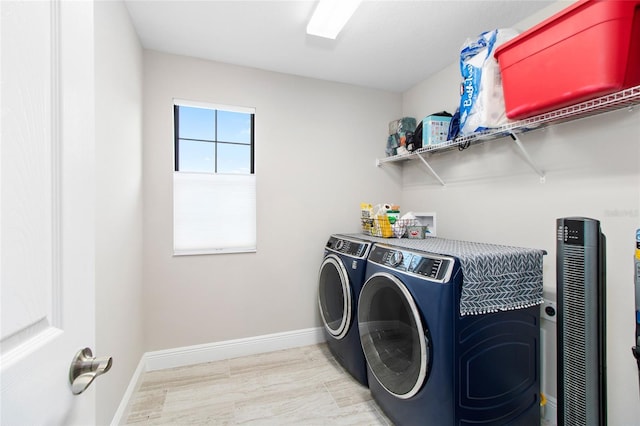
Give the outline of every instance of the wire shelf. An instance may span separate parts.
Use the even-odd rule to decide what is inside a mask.
[[[410,153],[392,156],[377,160],[378,165],[395,162],[411,160],[415,158],[422,158],[420,154],[449,150],[461,146],[467,147],[475,143],[483,142],[540,128],[552,124],[575,120],[640,104],[640,85],[604,96],[528,118],[512,122],[498,128],[459,137],[440,144],[426,146]]]

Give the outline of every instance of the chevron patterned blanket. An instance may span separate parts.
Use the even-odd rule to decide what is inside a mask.
[[[375,237],[362,234],[351,234],[353,237],[400,247],[455,257],[460,260],[463,276],[460,305],[460,315],[475,315],[508,310],[519,309],[540,304],[543,300],[543,260],[544,250],[454,240],[432,237],[424,239],[391,239]]]

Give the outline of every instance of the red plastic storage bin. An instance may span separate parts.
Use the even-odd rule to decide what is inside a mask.
[[[502,77],[507,118],[522,119],[631,87],[640,85],[640,0],[581,0],[497,48],[494,56],[499,62]]]

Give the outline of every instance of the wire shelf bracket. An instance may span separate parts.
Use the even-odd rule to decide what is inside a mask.
[[[530,166],[536,173],[540,178],[540,183],[545,183],[546,179],[545,172],[538,168],[535,163],[530,156],[517,135],[513,133],[509,133],[511,138],[519,149],[521,153],[524,157],[526,161]]]
[[[428,169],[431,173],[440,183],[443,187],[446,186],[445,183],[440,177],[429,164],[423,156],[419,153],[418,152],[417,156],[423,163]]]

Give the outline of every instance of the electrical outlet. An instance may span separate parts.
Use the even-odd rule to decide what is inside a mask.
[[[557,308],[555,302],[548,299],[544,299],[544,301],[541,306],[541,318],[549,321],[556,322],[557,318]]]

